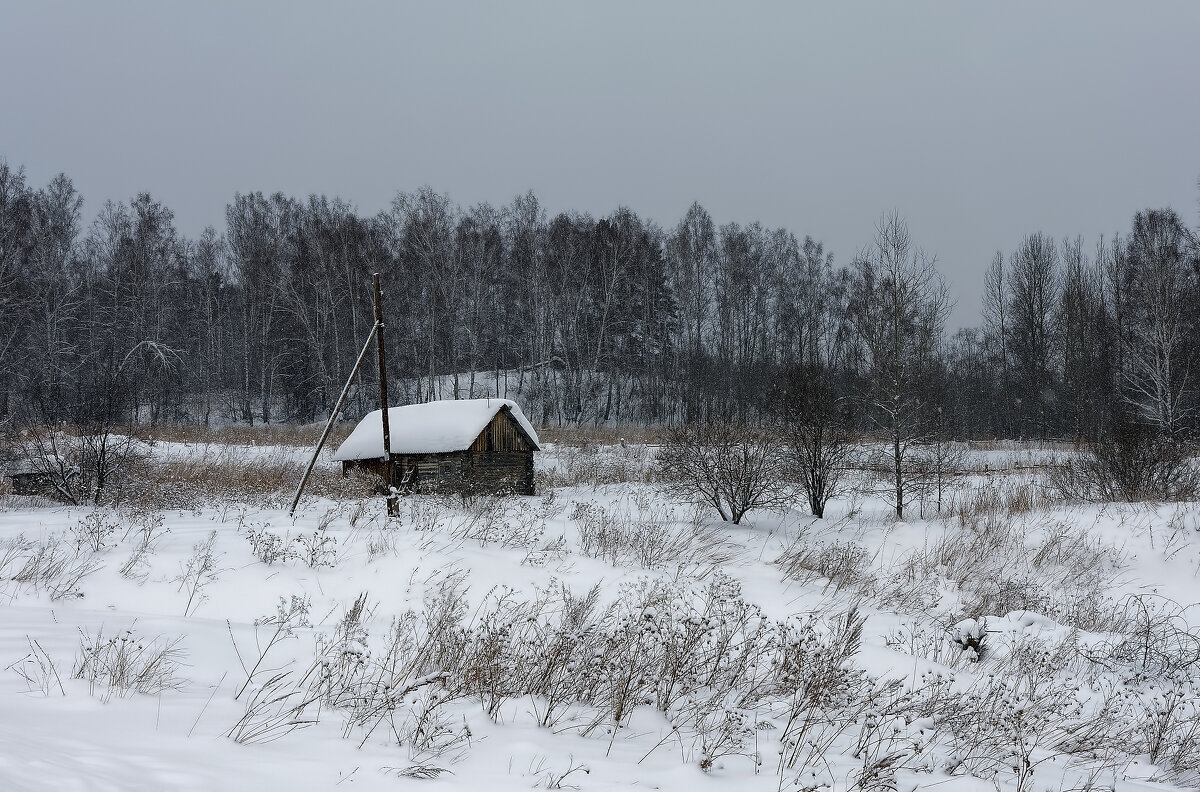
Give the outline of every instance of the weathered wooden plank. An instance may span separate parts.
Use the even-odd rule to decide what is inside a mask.
[[[488,492],[515,492],[519,494],[533,494],[533,451],[514,448],[512,444],[524,444],[524,439],[514,431],[507,415],[500,413],[505,417],[496,426],[497,435],[488,430],[480,435],[486,444],[494,442],[494,450],[479,452],[470,451],[393,456],[393,486],[399,484],[408,470],[413,470],[411,484],[419,491]],[[353,469],[364,470],[384,478],[388,472],[387,463],[377,460],[358,460],[343,462],[343,472],[347,473]],[[500,445],[504,450],[496,449],[495,445]]]

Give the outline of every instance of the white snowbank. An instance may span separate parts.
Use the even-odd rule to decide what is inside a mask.
[[[535,449],[540,449],[537,434],[516,403],[509,399],[446,400],[388,408],[391,451],[395,454],[413,454],[463,451],[469,447],[498,412],[505,407],[533,442]],[[382,431],[382,410],[376,410],[365,416],[333,455],[335,461],[382,458],[384,454]]]

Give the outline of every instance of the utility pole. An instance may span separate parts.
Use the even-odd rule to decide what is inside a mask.
[[[389,517],[398,515],[398,506],[395,488],[394,464],[391,452],[388,397],[386,371],[386,358],[384,340],[384,327],[380,281],[380,275],[376,271],[373,275],[374,307],[378,360],[383,446],[383,460],[385,464],[385,483],[388,490],[387,499],[387,513]]]

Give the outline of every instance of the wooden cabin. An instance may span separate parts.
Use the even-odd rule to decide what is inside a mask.
[[[533,455],[541,448],[535,431],[516,403],[501,398],[439,401],[389,408],[388,415],[392,469],[383,448],[382,411],[377,410],[364,417],[332,457],[342,463],[344,476],[357,469],[375,473],[390,485],[405,491],[532,495],[534,490]]]
[[[63,487],[74,489],[78,487],[80,472],[78,466],[64,464],[59,460],[52,457],[38,457],[21,461],[11,466],[6,472],[7,477],[11,482],[11,490],[14,495],[39,496],[65,503],[74,503]]]

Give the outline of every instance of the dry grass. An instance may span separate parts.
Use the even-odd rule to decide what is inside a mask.
[[[138,480],[124,491],[124,503],[149,508],[198,508],[220,502],[239,501],[260,503],[269,506],[281,506],[289,502],[306,464],[302,457],[282,446],[264,453],[248,453],[246,449],[228,445],[212,444],[193,454],[150,460]],[[340,471],[319,465],[313,472],[305,490],[305,497],[356,498],[370,496],[376,488],[375,479],[362,475],[342,476]]]
[[[535,474],[535,489],[544,492],[547,488],[577,486],[600,486],[631,483],[654,483],[660,478],[653,447],[639,444],[629,444],[625,446],[615,445],[602,447],[586,445],[557,447],[551,452],[544,454],[544,463],[540,464]]]
[[[162,425],[145,428],[145,436],[154,441],[192,444],[207,443],[226,445],[270,445],[300,447],[314,447],[324,427],[323,423],[301,425],[283,424],[272,424],[252,426],[237,424],[220,427],[208,427],[190,424]],[[340,421],[334,426],[326,443],[327,447],[337,447],[354,429],[355,421]]]
[[[538,435],[543,444],[583,447],[592,446],[630,444],[656,445],[662,442],[667,430],[654,427],[610,427],[565,426],[537,428]]]
[[[963,489],[950,499],[949,512],[955,516],[961,526],[992,516],[1011,516],[1027,514],[1036,511],[1049,511],[1062,505],[1065,501],[1054,488],[1046,484],[1038,477],[1025,474],[1005,479],[987,479],[981,485]]]

